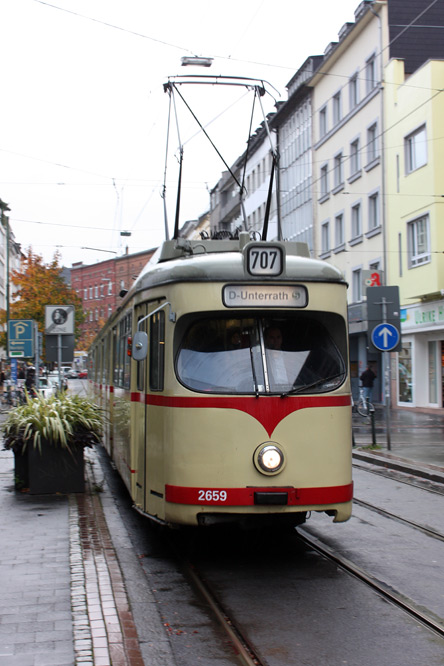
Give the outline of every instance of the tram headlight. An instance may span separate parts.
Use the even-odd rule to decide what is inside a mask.
[[[281,448],[273,443],[268,442],[259,446],[255,453],[254,458],[255,465],[260,472],[271,475],[276,474],[283,469],[285,462],[285,457]]]

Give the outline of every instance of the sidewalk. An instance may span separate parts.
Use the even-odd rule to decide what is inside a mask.
[[[353,413],[353,423],[354,457],[362,457],[363,451],[376,462],[382,459],[389,461],[407,461],[406,471],[410,471],[421,468],[423,472],[428,469],[437,471],[439,479],[444,481],[444,416],[441,412],[435,414],[414,412],[409,410],[390,410],[388,423],[385,410],[382,406],[377,406],[373,425],[370,417],[365,418]],[[375,444],[377,448],[373,449],[366,449]],[[387,425],[389,425],[389,438],[387,434]]]
[[[13,483],[13,457],[11,452],[0,450],[0,525],[2,537],[0,548],[0,666],[112,666],[144,666],[136,630],[115,551],[112,545],[98,496],[89,490],[80,495],[30,495],[15,491]]]

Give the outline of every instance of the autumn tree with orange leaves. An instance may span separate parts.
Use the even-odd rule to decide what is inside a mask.
[[[30,247],[27,254],[23,260],[21,270],[12,271],[10,280],[12,284],[9,313],[10,319],[23,319],[36,321],[40,332],[44,333],[45,323],[45,305],[73,305],[75,309],[75,338],[78,339],[80,332],[80,325],[84,320],[84,316],[81,299],[68,285],[64,280],[62,274],[63,268],[60,264],[60,254],[56,252],[50,264],[45,264],[42,256],[33,253]],[[6,324],[7,314],[5,310],[0,310],[0,323]],[[6,347],[6,333],[0,333],[0,345]]]

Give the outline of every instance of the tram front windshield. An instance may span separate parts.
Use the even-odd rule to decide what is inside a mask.
[[[240,394],[259,394],[270,393],[284,395],[302,393],[315,393],[332,391],[342,384],[346,375],[346,335],[344,319],[335,313],[302,312],[278,318],[249,317],[236,319],[214,318],[194,320],[185,331],[177,356],[176,370],[179,379],[187,388],[202,392]]]

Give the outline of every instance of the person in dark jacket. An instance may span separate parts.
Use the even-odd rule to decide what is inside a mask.
[[[372,402],[372,395],[374,380],[376,379],[376,375],[372,368],[368,365],[366,369],[360,376],[360,381],[362,382],[363,392],[364,397],[367,402]]]

